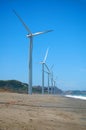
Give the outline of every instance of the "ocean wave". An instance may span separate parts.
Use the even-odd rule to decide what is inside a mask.
[[[79,99],[84,100],[86,100],[86,96],[83,96],[79,95],[81,96],[73,95],[64,95],[67,97]]]

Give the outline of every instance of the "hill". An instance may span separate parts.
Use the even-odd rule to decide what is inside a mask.
[[[7,81],[3,80],[0,80],[0,91],[5,91],[14,92],[23,93],[27,93],[27,84],[25,83],[19,82],[21,81],[13,80],[5,80]]]
[[[20,93],[28,93],[28,84],[20,82],[21,81],[13,80],[0,80],[0,91],[6,91]],[[41,93],[42,91],[42,87],[40,86],[33,86],[32,90],[34,94],[35,93]],[[61,94],[62,92],[62,90],[56,87],[55,88],[55,93],[57,94]],[[46,92],[47,94],[48,89],[47,91],[47,87],[44,87],[45,94]],[[51,91],[51,86],[50,88],[50,93]]]

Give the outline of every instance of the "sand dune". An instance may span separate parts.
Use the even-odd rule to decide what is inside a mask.
[[[86,130],[86,101],[81,100],[77,99],[73,99],[59,96],[47,95],[30,95],[11,93],[5,93],[1,92],[0,95],[0,130]]]

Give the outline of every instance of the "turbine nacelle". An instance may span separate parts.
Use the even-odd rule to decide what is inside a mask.
[[[41,63],[40,61],[40,64],[44,64],[46,63],[42,61]]]

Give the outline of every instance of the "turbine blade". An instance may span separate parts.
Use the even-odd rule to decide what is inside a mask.
[[[50,69],[51,71],[54,66],[54,64],[53,64]]]
[[[54,30],[48,30],[41,32],[33,33],[32,36],[34,36],[46,33],[53,31]]]
[[[48,73],[50,73],[50,71],[46,63],[45,64],[46,69],[47,67]]]
[[[27,31],[31,34],[32,34],[30,30],[27,26],[22,19],[14,9],[13,10],[13,11],[15,14],[19,19]]]
[[[48,54],[49,48],[48,48],[45,55],[43,62],[44,62],[45,64],[46,60]]]

